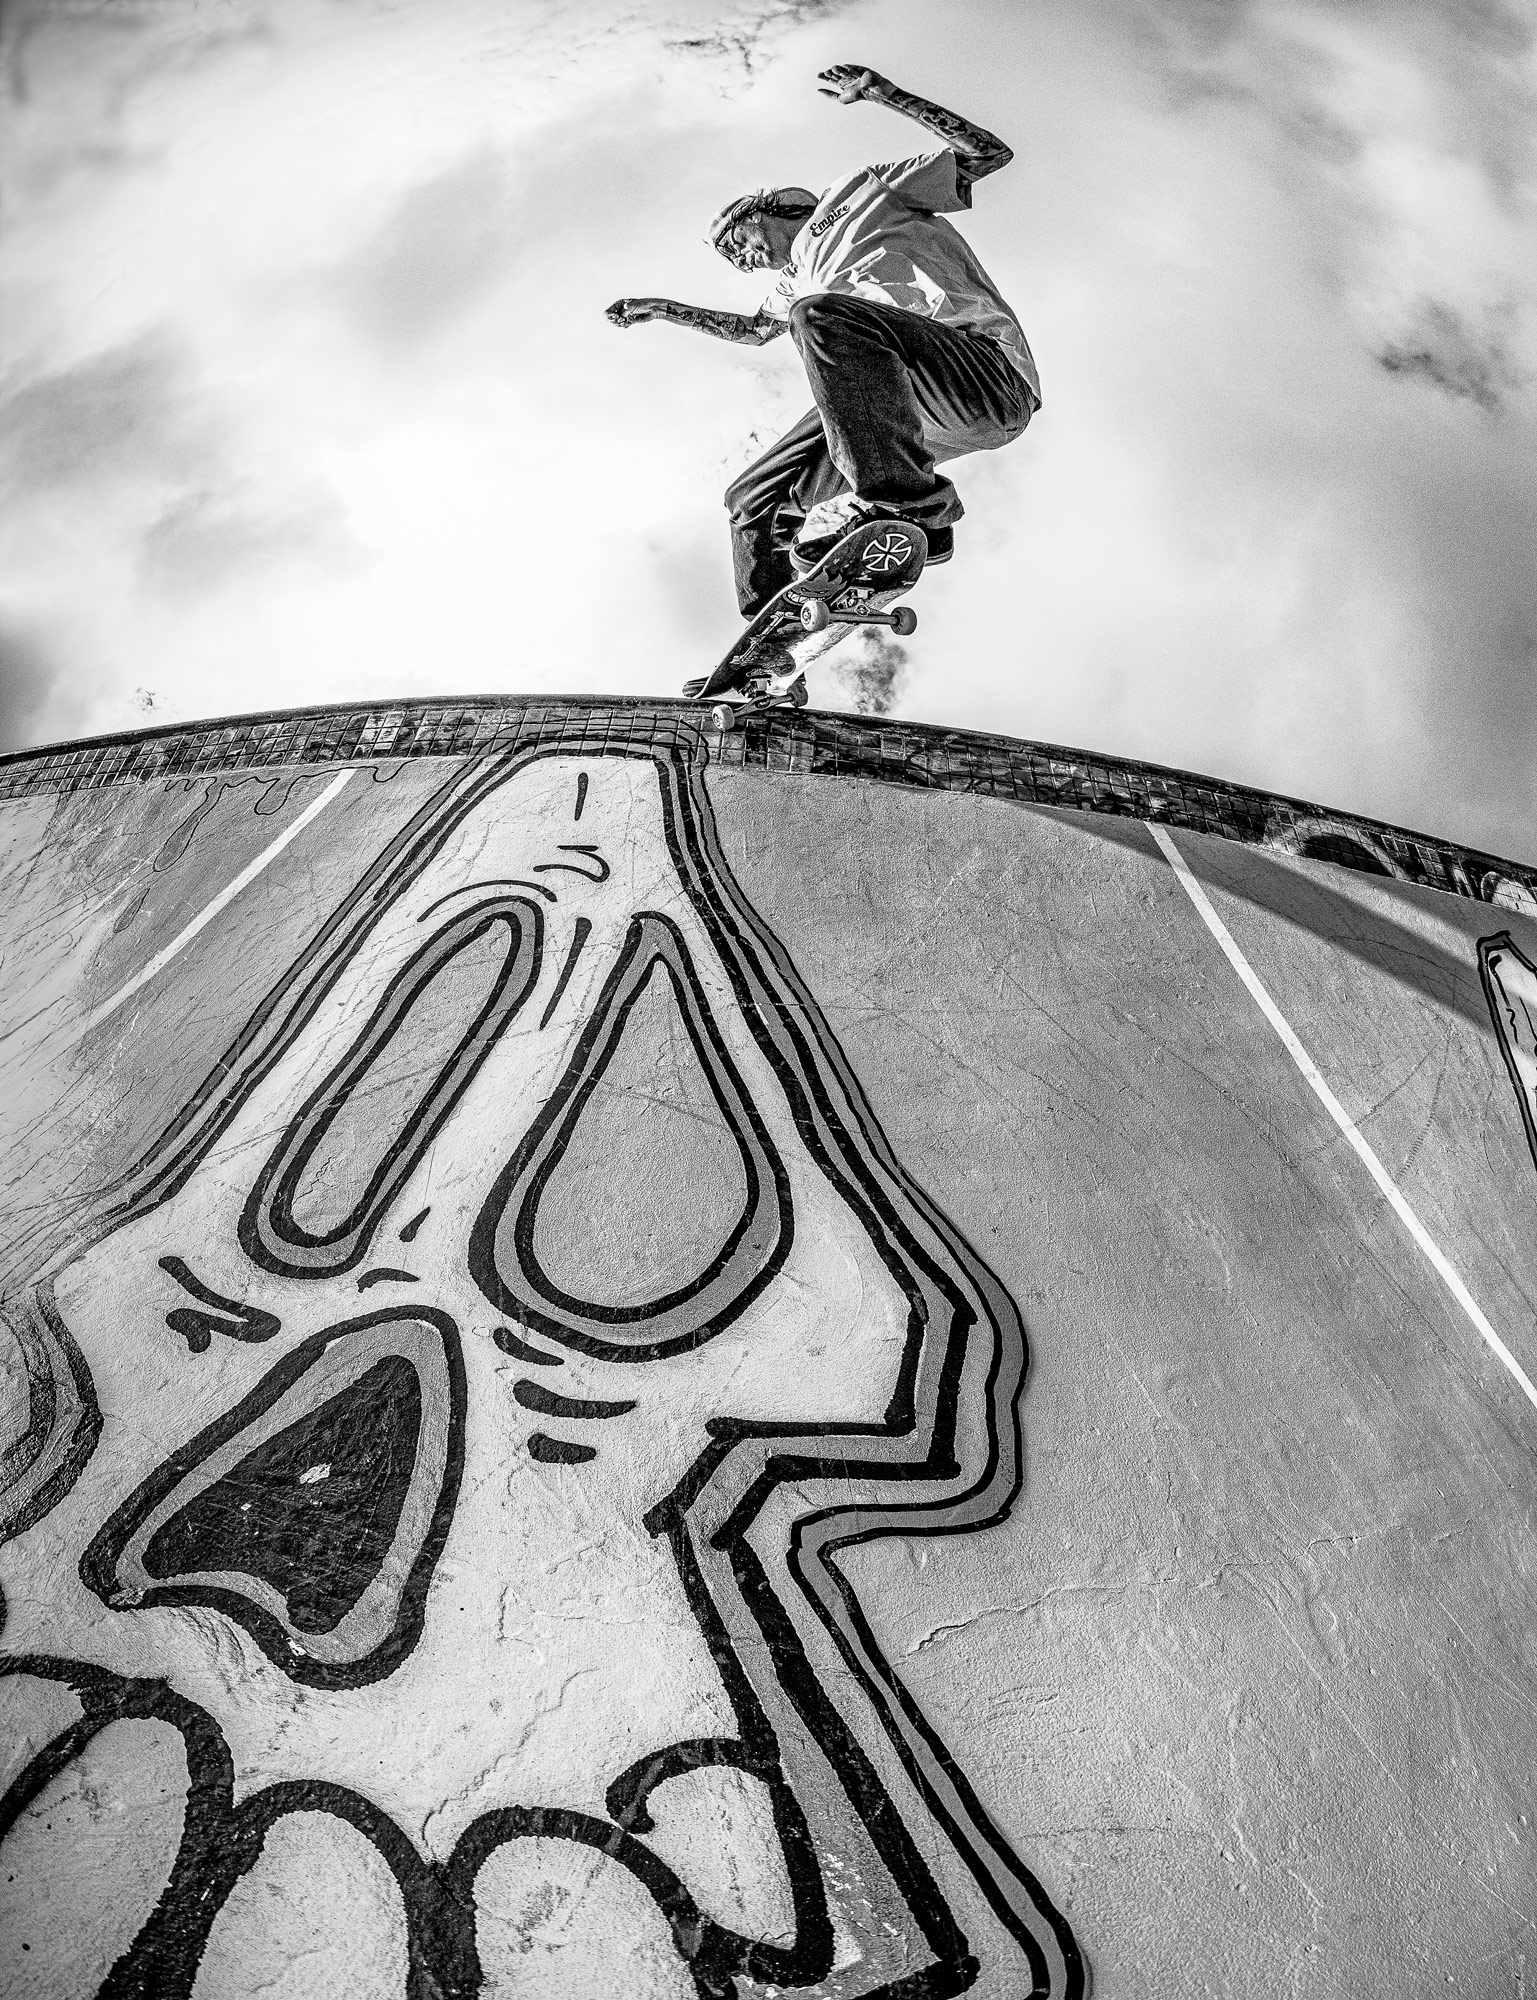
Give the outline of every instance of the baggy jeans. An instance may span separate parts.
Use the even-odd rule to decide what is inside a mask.
[[[788,325],[806,368],[816,406],[727,488],[738,602],[748,618],[793,577],[788,546],[811,507],[848,489],[927,528],[958,520],[964,511],[953,484],[935,473],[935,463],[1007,444],[1022,433],[1039,404],[995,340],[977,332],[943,325],[915,313],[844,295],[822,294],[794,303]]]

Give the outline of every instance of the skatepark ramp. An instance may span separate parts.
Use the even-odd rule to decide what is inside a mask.
[[[686,704],[552,699],[417,703],[249,717],[0,758],[0,1384],[1,1983],[8,1995],[239,1997],[945,1995],[1519,1995],[1537,1971],[1532,1773],[1537,1685],[1537,871],[1419,835],[1208,779],[1043,745],[813,712],[757,714],[725,734]]]

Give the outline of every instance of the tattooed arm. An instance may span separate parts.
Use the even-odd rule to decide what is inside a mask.
[[[969,185],[1011,162],[1013,152],[999,137],[937,104],[899,88],[877,72],[854,65],[836,65],[820,73],[819,86],[822,92],[846,104],[862,100],[884,104],[917,122],[940,138],[957,155],[959,188],[963,199],[969,199]]]
[[[621,328],[654,319],[689,327],[732,342],[759,346],[787,331],[787,322],[761,311],[752,316],[694,306],[663,298],[623,298],[606,308],[605,315],[612,324]]]

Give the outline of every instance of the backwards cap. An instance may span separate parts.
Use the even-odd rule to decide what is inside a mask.
[[[806,215],[816,208],[816,196],[803,187],[788,186],[775,189],[761,188],[739,198],[721,211],[711,224],[706,240],[718,252],[724,238],[736,224],[752,215],[763,214],[791,217]]]

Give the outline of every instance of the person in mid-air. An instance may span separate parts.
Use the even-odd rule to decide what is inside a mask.
[[[941,138],[939,149],[853,173],[818,196],[801,187],[764,188],[730,203],[713,222],[708,241],[739,270],[781,273],[759,311],[752,317],[658,298],[622,298],[606,309],[616,327],[657,318],[756,346],[789,331],[806,366],[814,409],[732,483],[727,492],[739,608],[749,618],[850,529],[872,516],[905,518],[924,529],[931,563],[947,560],[963,509],[953,484],[935,472],[936,462],[1010,443],[1041,405],[1037,370],[1018,321],[945,213],[970,208],[972,184],[1010,162],[1012,150],[990,133],[862,67],[840,64],[821,73],[818,87],[841,102],[885,103]]]

